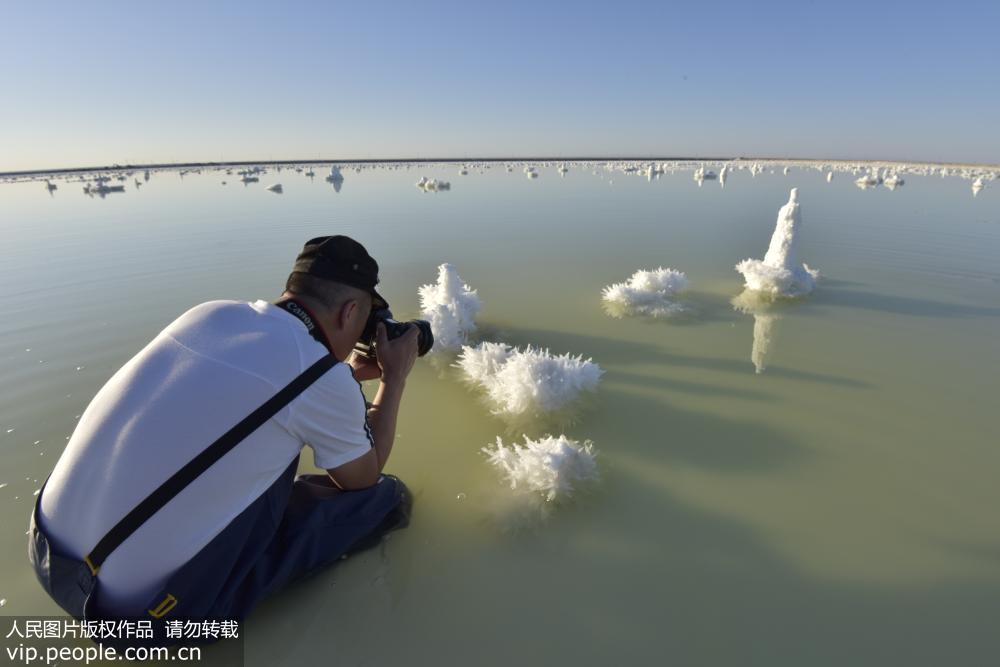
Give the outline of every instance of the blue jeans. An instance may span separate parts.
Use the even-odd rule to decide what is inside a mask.
[[[224,619],[242,620],[260,602],[292,582],[328,566],[345,555],[377,545],[386,533],[407,526],[413,499],[403,482],[391,475],[382,475],[375,486],[359,491],[338,491],[325,474],[296,475],[298,456],[269,488],[189,561],[172,574],[161,590],[151,598],[145,618]],[[37,508],[44,490],[44,483],[31,518],[29,557],[43,586],[68,614],[83,620],[124,618],[114,610],[102,608],[99,579],[92,576],[85,562],[57,553],[37,523]]]

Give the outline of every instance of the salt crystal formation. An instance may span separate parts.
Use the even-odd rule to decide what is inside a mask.
[[[867,174],[864,175],[855,180],[855,183],[859,188],[864,189],[877,186],[883,183],[883,179],[879,173],[879,169],[872,167]]]
[[[688,279],[684,273],[670,268],[659,267],[653,270],[637,270],[626,282],[616,283],[605,287],[602,292],[602,298],[607,312],[614,317],[622,317],[626,315],[645,315],[655,317],[669,317],[685,311],[684,305],[674,300],[674,296],[688,287]]]
[[[344,181],[344,177],[339,166],[333,164],[330,168],[330,174],[324,179],[333,185],[335,192],[340,193]]]
[[[421,189],[426,192],[450,191],[450,182],[444,181],[440,181],[436,179],[429,179],[424,176],[415,184],[417,188]]]
[[[482,448],[490,463],[500,471],[512,489],[542,496],[548,502],[559,501],[571,496],[581,483],[599,479],[592,442],[586,441],[582,444],[563,435],[557,437],[547,435],[537,440],[532,440],[525,436],[523,446],[513,442],[509,447],[498,436],[495,446]]]
[[[701,165],[693,174],[693,179],[700,184],[705,180],[712,180],[717,178],[716,174],[712,171],[706,171],[704,165]]]
[[[481,302],[476,291],[463,282],[452,265],[445,262],[438,267],[438,279],[436,283],[419,286],[420,305],[423,318],[429,321],[435,338],[434,350],[456,349],[466,343],[469,335],[476,327],[474,320],[480,309]]]
[[[885,175],[882,182],[884,186],[890,190],[893,190],[905,184],[905,179],[900,177],[894,172],[890,172]]]
[[[463,346],[456,364],[469,382],[484,389],[495,414],[518,415],[541,412],[552,412],[569,406],[582,392],[595,390],[603,370],[589,359],[567,354],[552,356],[547,349],[537,349],[529,346],[523,351],[502,343],[484,342],[476,346]]]
[[[795,247],[796,236],[801,226],[801,220],[796,188],[792,188],[789,201],[779,211],[775,229],[767,252],[763,261],[754,259],[746,259],[737,264],[735,269],[744,276],[746,288],[775,297],[793,297],[807,294],[813,290],[819,273],[806,265],[797,263]]]

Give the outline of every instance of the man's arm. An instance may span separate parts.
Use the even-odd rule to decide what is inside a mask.
[[[327,471],[334,483],[343,490],[355,490],[370,487],[376,483],[393,447],[398,413],[407,377],[417,357],[417,343],[419,332],[414,326],[399,338],[388,341],[384,325],[380,323],[377,330],[376,344],[378,352],[378,364],[381,370],[380,386],[367,413],[374,446],[371,451],[352,461]]]
[[[380,383],[377,393],[367,414],[375,445],[374,450],[377,458],[378,472],[381,473],[387,461],[394,442],[398,413],[405,385],[405,377],[397,379],[383,379]]]

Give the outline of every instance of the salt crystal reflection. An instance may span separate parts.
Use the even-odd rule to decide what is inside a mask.
[[[781,317],[776,310],[776,304],[773,299],[756,291],[746,290],[731,300],[734,309],[742,313],[752,315],[754,319],[753,338],[751,353],[751,360],[757,374],[763,373],[767,366],[767,361],[775,335],[775,325]]]

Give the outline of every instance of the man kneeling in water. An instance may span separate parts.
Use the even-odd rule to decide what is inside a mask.
[[[312,238],[300,253],[281,297],[273,302],[210,301],[193,307],[165,328],[100,389],[80,419],[68,445],[39,493],[31,519],[29,554],[42,585],[67,612],[78,618],[243,618],[258,602],[291,582],[354,551],[377,544],[384,533],[408,524],[410,495],[401,481],[382,472],[393,446],[397,415],[406,380],[419,350],[416,326],[390,341],[381,322],[376,335],[377,362],[353,353],[374,308],[388,305],[376,291],[378,265],[360,244],[344,236]],[[310,446],[323,475],[296,475],[302,445]],[[359,380],[381,379],[374,401],[367,405]]]

